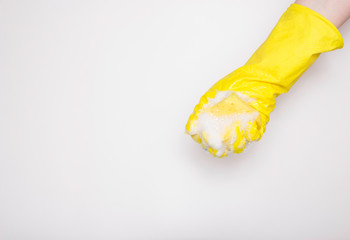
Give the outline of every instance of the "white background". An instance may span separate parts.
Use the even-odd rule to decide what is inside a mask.
[[[233,0],[199,1],[118,1],[78,0],[24,1],[2,1],[0,16],[0,232],[0,240],[35,239],[113,239],[180,240],[185,239],[212,240],[236,239],[240,240],[279,239],[350,239],[350,159],[349,155],[350,117],[349,97],[350,83],[350,23],[341,28],[345,43],[344,49],[322,55],[295,85],[289,93],[278,98],[277,106],[262,140],[249,148],[245,153],[221,159],[213,158],[184,133],[186,121],[200,97],[216,81],[242,65],[265,39],[281,15],[292,2],[276,0],[237,1]]]

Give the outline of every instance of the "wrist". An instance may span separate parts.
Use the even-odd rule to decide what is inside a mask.
[[[331,22],[338,28],[346,22],[350,17],[350,0],[296,0],[295,3],[298,4],[302,5],[311,9],[319,13],[329,20]]]

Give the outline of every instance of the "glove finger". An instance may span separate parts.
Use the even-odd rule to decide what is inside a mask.
[[[190,135],[194,141],[200,144],[201,144],[202,140],[201,142],[201,138],[199,134],[193,134],[195,135]]]
[[[195,129],[195,124],[197,123],[195,123],[197,119],[198,118],[194,112],[190,115],[190,116],[187,122],[186,127],[186,132],[191,135],[195,134],[193,130]]]
[[[234,125],[234,129],[236,134],[236,138],[234,143],[233,145],[233,149],[234,153],[241,153],[244,149],[246,142],[246,138],[245,138],[242,130],[239,123],[236,122]]]
[[[261,133],[259,124],[255,121],[254,121],[247,123],[247,128],[244,134],[247,141],[255,141],[260,139],[261,137]]]
[[[228,154],[228,150],[224,148],[219,150],[213,149],[214,148],[209,148],[208,150],[214,157],[223,158],[221,157],[226,157]]]

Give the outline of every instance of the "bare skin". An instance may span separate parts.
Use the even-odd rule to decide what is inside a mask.
[[[344,24],[350,17],[350,0],[296,0],[295,3],[298,4],[305,6],[319,13],[325,17],[330,21],[338,28]]]

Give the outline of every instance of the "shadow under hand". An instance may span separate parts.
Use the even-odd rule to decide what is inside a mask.
[[[243,152],[239,154],[230,154],[226,157],[220,158],[216,158],[206,151],[199,145],[190,139],[191,142],[187,141],[183,141],[185,152],[189,157],[190,161],[196,169],[204,174],[215,177],[221,177],[227,175],[232,175],[238,172],[243,167],[248,164],[249,165],[253,165],[252,161],[257,161],[259,152],[258,146],[260,142],[256,142],[249,144]]]

